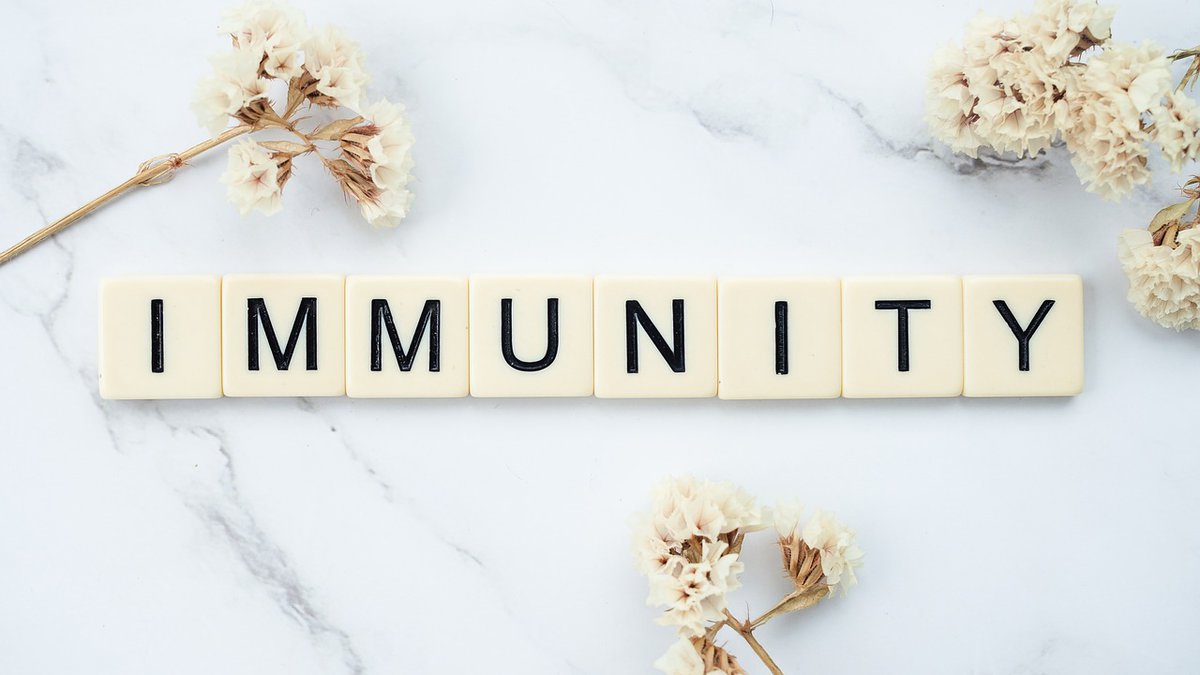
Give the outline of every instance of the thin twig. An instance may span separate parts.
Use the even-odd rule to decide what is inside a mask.
[[[725,613],[727,619],[724,623],[729,626],[739,633],[773,675],[783,675],[782,671],[754,636],[752,628],[746,623],[740,621],[726,608]]]
[[[7,250],[0,254],[0,265],[4,264],[50,237],[60,232],[109,201],[138,186],[158,184],[166,180],[189,160],[232,139],[254,130],[252,125],[240,125],[180,152],[160,157],[143,164],[138,173],[124,182],[61,218],[38,230]]]

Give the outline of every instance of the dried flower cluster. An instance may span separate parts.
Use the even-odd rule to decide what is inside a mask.
[[[409,189],[413,135],[402,106],[385,100],[367,103],[366,89],[369,81],[359,46],[334,27],[309,28],[303,15],[290,7],[267,0],[254,0],[226,13],[219,29],[231,37],[232,50],[213,58],[213,74],[199,82],[193,108],[200,122],[214,134],[221,132],[232,122],[250,131],[274,128],[291,133],[297,141],[259,141],[243,139],[230,149],[228,167],[221,179],[227,186],[228,199],[244,214],[254,209],[268,215],[280,211],[282,194],[297,156],[311,154],[318,157],[346,194],[357,202],[364,218],[374,226],[394,226],[407,215],[413,197]],[[305,132],[299,128],[301,107],[311,114],[314,107],[335,114],[332,120]],[[275,80],[286,84],[286,95],[280,107],[272,104],[269,93]],[[343,109],[354,114],[350,117],[336,118]]]
[[[752,496],[732,485],[687,477],[665,480],[654,488],[651,510],[635,519],[634,548],[638,570],[649,579],[648,605],[664,609],[657,622],[675,627],[680,639],[653,665],[669,675],[736,675],[744,672],[735,657],[712,640],[724,626],[739,632],[773,673],[779,669],[753,634],[754,629],[778,615],[812,607],[839,589],[843,592],[856,583],[854,568],[861,564],[862,553],[855,544],[854,534],[829,514],[817,511],[804,523],[802,509],[790,503],[779,505],[773,518],[783,559],[783,569],[794,588],[772,608],[755,620],[739,621],[728,609],[726,594],[739,587],[743,565],[739,557],[746,534],[765,529],[769,520]]]
[[[1161,210],[1148,229],[1129,229],[1122,233],[1119,242],[1119,253],[1122,266],[1130,281],[1129,299],[1142,315],[1165,327],[1181,330],[1189,329],[1200,330],[1200,214],[1187,218],[1200,200],[1200,177],[1193,177],[1182,189],[1187,200]]]
[[[1037,0],[1031,13],[1003,19],[981,13],[968,23],[962,46],[953,43],[936,52],[927,88],[927,117],[934,134],[956,151],[976,158],[980,149],[1033,157],[1061,138],[1070,150],[1074,167],[1087,189],[1109,199],[1119,199],[1150,179],[1148,164],[1151,145],[1157,146],[1176,172],[1200,153],[1196,105],[1173,87],[1166,51],[1152,43],[1124,44],[1110,39],[1115,7],[1099,5],[1095,0]]]

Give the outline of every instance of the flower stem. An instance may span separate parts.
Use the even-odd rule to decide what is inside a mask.
[[[773,660],[759,641],[753,635],[753,627],[751,627],[749,622],[741,622],[726,608],[725,613],[727,618],[724,623],[739,633],[773,675],[783,675],[783,672]]]
[[[38,230],[7,250],[0,253],[0,266],[6,263],[50,237],[60,232],[109,201],[138,186],[159,184],[171,178],[175,170],[183,166],[189,160],[230,140],[256,129],[250,125],[240,125],[229,129],[219,135],[197,144],[178,153],[173,153],[150,160],[141,165],[137,174],[63,217]]]

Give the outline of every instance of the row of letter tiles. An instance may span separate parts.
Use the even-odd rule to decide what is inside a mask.
[[[1083,289],[1075,275],[995,276],[720,278],[477,276],[469,278],[313,275],[225,275],[108,279],[100,287],[100,394],[107,399],[215,398],[220,396],[501,397],[700,398],[759,399],[1034,396],[1078,395],[1083,385]]]

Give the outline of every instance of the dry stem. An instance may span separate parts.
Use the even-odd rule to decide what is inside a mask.
[[[727,608],[725,614],[727,618],[722,623],[734,629],[748,644],[773,675],[783,675],[782,671],[767,652],[760,642],[753,635],[754,629],[749,621],[743,622],[738,620]]]
[[[63,230],[109,201],[138,186],[159,184],[170,179],[176,170],[184,165],[191,159],[228,141],[256,129],[250,125],[240,125],[229,129],[217,136],[204,141],[178,153],[174,153],[150,160],[139,167],[139,172],[124,182],[61,218],[38,230],[7,250],[0,254],[0,265],[4,264],[50,237]]]

